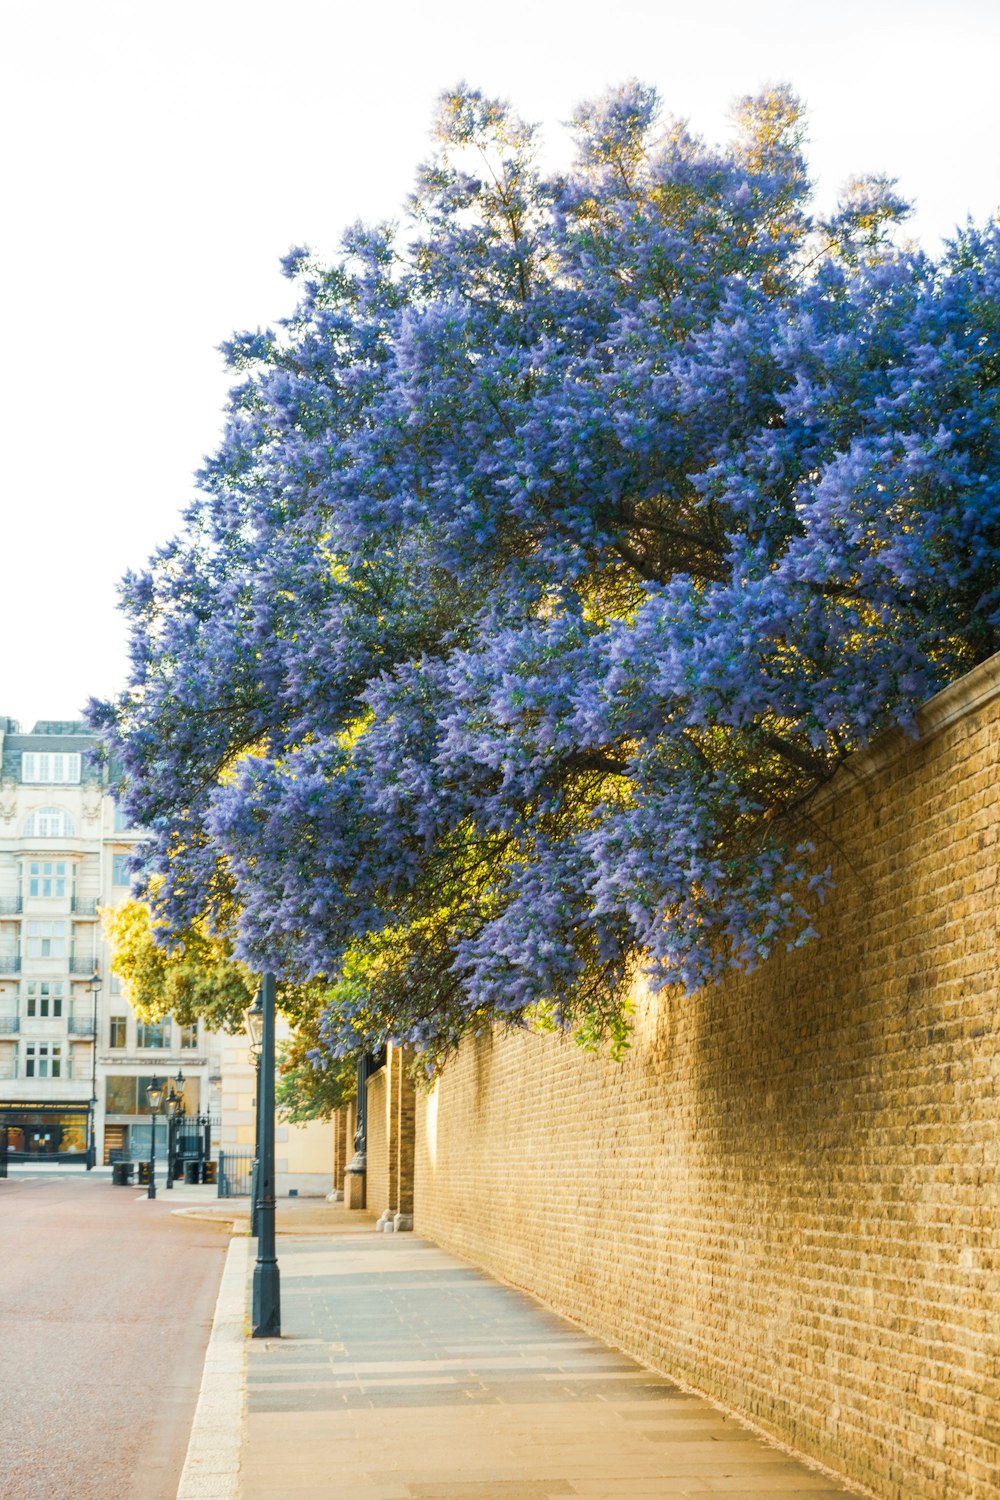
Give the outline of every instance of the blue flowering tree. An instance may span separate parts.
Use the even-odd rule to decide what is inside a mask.
[[[811,936],[827,861],[804,834],[806,800],[846,757],[891,724],[908,724],[925,696],[1000,646],[1000,233],[965,227],[936,259],[898,240],[906,209],[887,180],[855,182],[826,220],[811,213],[800,104],[783,89],[741,103],[730,145],[717,150],[659,115],[653,91],[633,84],[576,113],[576,157],[563,175],[540,171],[532,132],[503,105],[465,88],[442,99],[433,150],[399,225],[351,228],[332,266],[298,249],[284,263],[301,290],[296,314],[277,329],[234,337],[225,352],[236,374],[226,434],[177,538],[123,586],[132,634],[132,681],[117,700],[91,709],[122,764],[129,814],[149,830],[150,899],[170,928],[213,923],[252,967],[331,987],[324,1045],[341,1054],[363,1036],[392,1033],[435,1055],[470,1027],[533,1016],[589,1039],[621,1036],[629,986],[638,970],[691,988]]]

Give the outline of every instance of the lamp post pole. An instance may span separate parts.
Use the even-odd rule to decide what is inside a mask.
[[[167,1171],[166,1190],[173,1190],[173,1168],[175,1119],[177,1104],[172,1085],[165,1102],[165,1107],[167,1114],[167,1134],[166,1163]]]
[[[274,1162],[275,1094],[275,978],[273,974],[264,974],[261,983],[262,1027],[258,1093],[259,1133],[258,1194],[258,1251],[253,1280],[252,1307],[252,1337],[280,1337],[280,1281],[275,1249],[275,1166]]]
[[[249,1042],[249,1060],[254,1072],[254,1106],[255,1110],[254,1137],[254,1156],[251,1169],[251,1206],[250,1233],[255,1239],[258,1235],[260,1188],[260,1173],[261,1135],[260,1064],[263,1020],[262,995],[259,988],[245,1016],[245,1024]]]
[[[90,983],[92,1002],[92,1013],[91,1064],[92,1082],[89,1112],[89,1135],[86,1160],[86,1170],[90,1171],[96,1166],[96,1110],[97,1106],[96,1087],[96,1062],[98,1038],[97,1017],[97,1002],[101,984],[99,973],[95,965]]]
[[[251,1235],[257,1237],[259,1233],[259,1216],[261,1192],[261,1123],[262,1117],[260,1091],[261,1085],[261,1068],[260,1053],[254,1059],[256,1100],[254,1157],[252,1170]]]
[[[149,1179],[147,1195],[148,1199],[155,1199],[156,1195],[155,1176],[155,1155],[156,1119],[163,1099],[164,1085],[154,1076],[146,1090],[151,1113],[151,1147],[149,1167]]]

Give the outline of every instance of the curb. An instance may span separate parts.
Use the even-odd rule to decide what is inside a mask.
[[[177,1493],[177,1500],[238,1500],[241,1445],[246,1386],[246,1294],[250,1241],[243,1236],[231,1240],[222,1276],[186,1458]]]

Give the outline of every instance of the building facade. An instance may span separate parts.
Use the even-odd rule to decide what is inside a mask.
[[[80,722],[42,721],[25,734],[13,719],[0,717],[0,1121],[12,1160],[54,1160],[85,1165],[91,1152],[97,1165],[121,1157],[142,1160],[149,1157],[152,1125],[144,1088],[152,1079],[183,1074],[185,1114],[218,1119],[221,1098],[219,1039],[199,1025],[181,1027],[170,1018],[154,1026],[141,1022],[132,1012],[110,967],[99,911],[128,898],[130,879],[129,861],[139,833],[126,824],[107,787],[107,773],[93,755],[96,741]]]

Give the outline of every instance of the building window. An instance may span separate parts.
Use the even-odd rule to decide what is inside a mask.
[[[23,752],[21,759],[21,783],[79,784],[81,779],[81,757],[79,753],[67,752]]]
[[[161,1085],[166,1081],[162,1072],[156,1075],[106,1075],[105,1080],[106,1115],[119,1116],[150,1115],[146,1089],[155,1076]],[[200,1081],[196,1078],[186,1080],[185,1089],[185,1113],[198,1114],[200,1091]]]
[[[130,885],[129,854],[117,854],[113,856],[112,871],[113,884],[125,886]]]
[[[63,861],[30,861],[28,868],[28,896],[35,898],[65,898],[67,891],[67,863]]]
[[[166,1019],[157,1023],[146,1023],[141,1021],[137,1023],[137,1044],[139,1048],[168,1048],[170,1044],[171,1021]]]
[[[66,812],[58,808],[47,807],[37,809],[28,816],[23,827],[23,837],[70,837],[75,834],[74,822]]]
[[[183,1049],[195,1049],[198,1045],[198,1029],[197,1022],[189,1025],[182,1025],[180,1029],[180,1047]]]
[[[122,983],[120,977],[112,971],[110,978],[110,995],[113,997],[120,997],[122,993]]]
[[[127,1044],[127,1017],[111,1017],[110,1022],[110,1028],[109,1045],[111,1049],[124,1049]]]
[[[27,925],[27,957],[32,958],[65,958],[67,953],[67,924],[63,922],[29,921]]]
[[[30,981],[27,985],[26,1009],[28,1018],[60,1018],[63,1013],[64,986],[62,981]]]
[[[62,1048],[60,1044],[37,1043],[27,1043],[25,1047],[25,1078],[60,1078],[62,1069]]]
[[[114,816],[113,827],[115,832],[125,832],[132,826],[129,819],[120,805],[116,803],[114,809]]]

